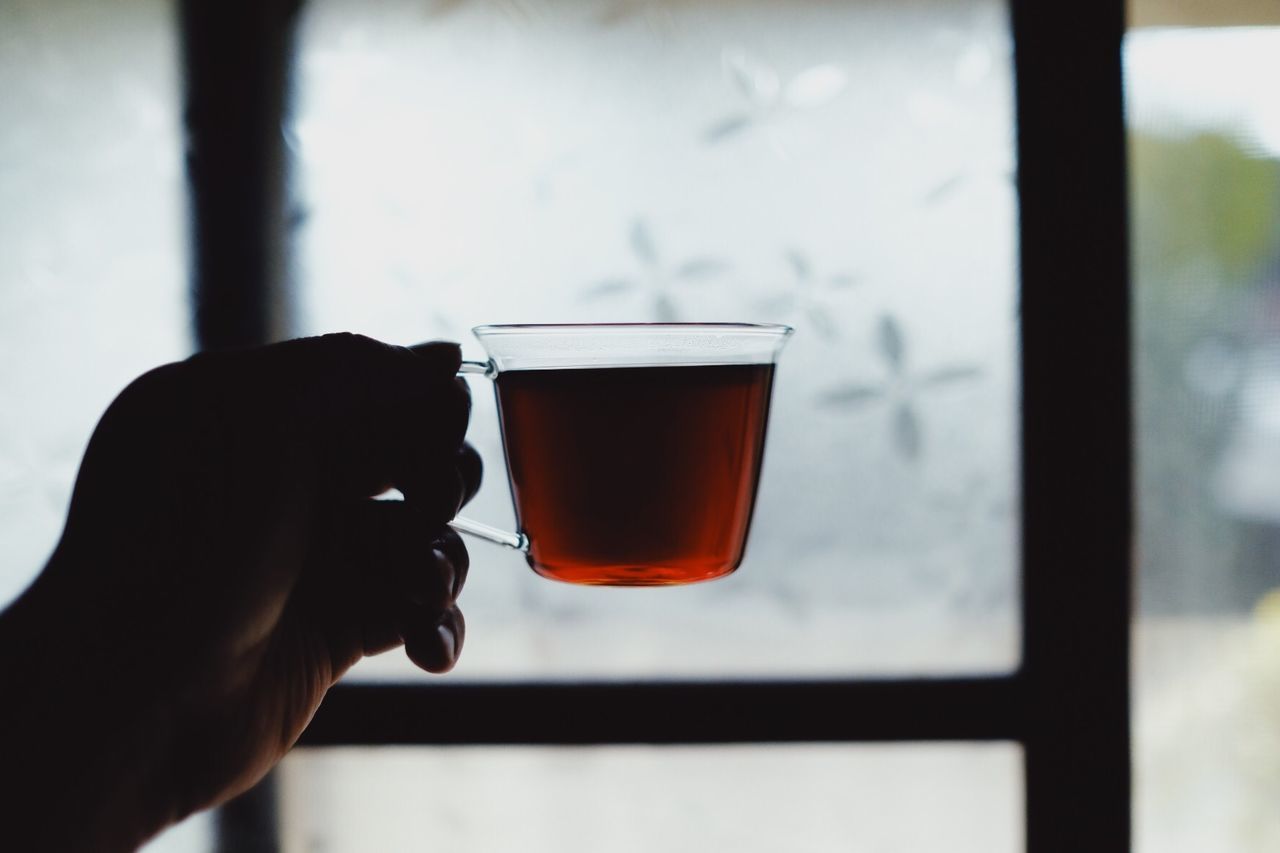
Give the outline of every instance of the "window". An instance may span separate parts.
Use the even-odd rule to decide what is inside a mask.
[[[1274,805],[1280,795],[1280,605],[1280,569],[1276,546],[1280,506],[1275,453],[1280,446],[1280,322],[1276,307],[1280,284],[1280,118],[1268,83],[1280,72],[1280,17],[1253,12],[1236,18],[1230,3],[1188,28],[1167,26],[1177,20],[1140,18],[1125,45],[1133,203],[1137,446],[1139,495],[1139,611],[1135,626],[1135,826],[1139,850],[1169,852],[1211,849],[1266,852],[1280,844],[1280,821]],[[1212,26],[1225,23],[1266,23],[1272,26]]]
[[[993,787],[943,784],[927,802],[957,811],[938,818],[937,830],[963,832],[966,808],[992,819],[974,843],[1008,850],[1020,836],[1010,817],[1024,798],[1029,849],[1125,850],[1128,819],[1127,706],[1128,409],[1124,213],[1117,9],[1043,10],[1017,0],[1008,31],[1002,7],[988,4],[814,5],[801,16],[813,43],[864,45],[857,55],[790,53],[780,35],[790,18],[753,31],[744,19],[775,14],[768,5],[714,6],[620,3],[599,17],[593,7],[447,3],[425,9],[426,18],[484,37],[501,70],[530,49],[508,22],[526,18],[541,26],[549,73],[572,71],[588,52],[609,71],[593,83],[606,91],[656,44],[675,42],[679,16],[692,15],[697,31],[740,26],[732,48],[714,50],[708,76],[634,76],[656,114],[695,118],[683,180],[694,181],[717,153],[728,157],[719,217],[705,220],[653,180],[632,187],[637,200],[605,209],[594,179],[651,176],[656,162],[562,163],[535,121],[512,149],[547,156],[548,182],[519,204],[561,199],[584,229],[577,252],[565,253],[537,218],[501,219],[481,275],[434,266],[459,257],[432,250],[432,231],[476,241],[477,225],[515,162],[484,132],[485,114],[434,90],[476,141],[498,176],[457,170],[468,204],[441,212],[435,229],[395,218],[395,205],[416,205],[415,194],[383,183],[370,157],[367,188],[337,188],[391,206],[355,264],[309,262],[308,250],[350,232],[341,210],[314,203],[305,170],[337,155],[304,100],[288,138],[303,168],[299,279],[297,328],[355,325],[408,341],[437,319],[373,310],[416,300],[419,276],[440,294],[442,333],[471,322],[451,299],[521,259],[582,315],[791,310],[814,327],[814,350],[793,352],[790,387],[827,423],[824,442],[849,430],[885,503],[906,509],[896,518],[872,501],[853,507],[857,523],[817,531],[837,476],[813,491],[778,492],[770,508],[789,523],[758,539],[762,561],[801,542],[815,546],[796,579],[752,573],[689,593],[671,624],[697,637],[703,614],[758,613],[801,652],[821,639],[841,646],[827,657],[740,655],[725,642],[688,661],[611,642],[598,659],[559,649],[523,662],[478,648],[476,681],[395,683],[371,667],[363,680],[336,689],[307,736],[307,745],[433,744],[414,711],[429,703],[460,720],[445,739],[470,748],[449,755],[480,773],[560,743],[592,748],[539,752],[602,781],[656,759],[630,744],[650,741],[693,779],[738,768],[884,769],[885,779],[964,769]],[[237,174],[242,210],[203,207],[209,174],[196,174],[198,331],[204,341],[263,339],[281,322],[268,262],[242,276],[209,276],[209,265],[237,254],[234,224],[272,221],[263,211],[273,192]],[[830,141],[843,97],[871,116],[877,94],[893,95],[895,79],[851,76],[857,67],[897,68],[896,48],[974,101],[918,97],[903,118],[927,129],[913,134],[866,124],[876,145],[955,155],[932,171],[905,172],[899,208],[861,161],[831,179],[832,151],[815,163],[797,154]],[[607,154],[617,128],[676,150],[670,123],[641,128],[616,101],[591,99],[612,121],[565,125]],[[510,587],[494,574],[497,597],[488,612],[534,614],[512,629],[527,634],[550,612],[549,593],[514,567]],[[381,55],[417,60],[408,26],[385,54],[318,37],[320,46],[372,64],[360,71],[376,82]],[[284,773],[283,804],[325,776],[290,776],[345,757],[303,751]],[[855,572],[829,575],[839,596],[810,596],[825,561],[850,545],[857,536]],[[778,421],[770,458],[828,450]],[[201,76],[208,46],[188,16],[189,65],[203,85],[232,86],[245,81]],[[965,300],[930,275],[936,264],[955,266],[981,287]],[[561,14],[605,33],[585,48],[563,42]],[[424,140],[405,109],[405,134],[372,134],[387,150]],[[287,40],[264,37],[248,59],[283,58]],[[1015,211],[1008,183],[1015,113],[1020,208]],[[652,613],[617,597],[630,626],[655,628]],[[863,182],[880,210],[848,204],[848,185]],[[563,717],[566,708],[610,716],[610,730]],[[1013,299],[1014,215],[1020,237],[1021,299]],[[884,30],[882,42],[841,26],[841,15]],[[489,517],[502,505],[491,439]],[[866,626],[873,600],[902,620]],[[546,86],[528,102],[571,113]],[[732,268],[756,276],[740,292],[725,288]],[[683,720],[649,713],[661,701],[679,701]],[[828,208],[853,217],[852,248]],[[1009,783],[1019,756],[1021,742],[1025,798]],[[836,613],[827,626],[800,618],[831,605]],[[510,301],[511,316],[532,319],[539,306]],[[773,207],[733,192],[768,188]],[[822,330],[831,313],[861,321]],[[768,241],[773,216],[794,226]],[[785,181],[759,166],[782,159]],[[908,270],[911,287],[895,288],[894,270]],[[463,55],[458,66],[482,75],[484,66]],[[1006,33],[1012,32],[1016,74],[1010,75]],[[358,276],[367,289],[334,296]],[[486,92],[484,77],[454,91]],[[929,31],[936,39],[918,54],[913,45]],[[928,746],[851,746],[909,740]],[[503,758],[485,746],[520,744]],[[481,581],[468,594],[483,613]],[[1064,137],[1077,157],[1058,157]],[[980,416],[981,430],[955,426]],[[789,494],[815,503],[787,506]],[[698,57],[674,51],[692,69]]]
[[[305,320],[313,330],[338,327],[354,316],[397,338],[416,335],[425,317],[454,336],[482,320],[708,316],[773,298],[812,323],[814,348],[785,373],[804,413],[843,401],[854,457],[922,529],[937,533],[937,516],[893,490],[929,481],[963,492],[963,465],[985,464],[990,478],[960,500],[964,537],[976,531],[990,561],[967,577],[952,574],[958,555],[911,602],[904,579],[869,568],[858,591],[858,560],[901,531],[879,528],[867,542],[832,541],[830,515],[809,560],[893,614],[876,626],[856,593],[812,603],[783,580],[755,603],[768,618],[833,609],[841,648],[807,674],[803,639],[770,668],[754,647],[739,657],[706,644],[654,653],[634,637],[664,636],[657,616],[635,599],[593,599],[627,627],[576,649],[572,638],[592,635],[594,615],[572,591],[548,590],[529,578],[489,578],[507,598],[527,583],[500,621],[520,641],[469,650],[480,684],[394,684],[404,671],[375,662],[333,696],[307,737],[311,745],[440,743],[422,722],[430,708],[450,707],[469,723],[443,737],[449,743],[690,743],[787,740],[1018,739],[1027,744],[1027,840],[1033,849],[1121,849],[1127,842],[1126,687],[1127,385],[1115,366],[1126,363],[1123,208],[1117,55],[1119,22],[1092,22],[1015,18],[1015,32],[1036,44],[1020,58],[1022,173],[1024,291],[1020,306],[1012,300],[1013,257],[1007,64],[1000,7],[842,5],[789,12],[784,25],[756,6],[623,7],[603,20],[570,6],[466,5],[440,7],[431,23],[416,28],[402,6],[344,19],[341,6],[318,6],[294,141],[306,214],[299,245],[310,283]],[[822,345],[824,317],[834,338],[851,330],[854,367],[896,360],[906,323],[934,324],[913,354],[936,370],[941,417],[949,452],[927,458],[915,401],[889,400],[875,419],[879,388],[867,374],[819,386]],[[1022,367],[1041,384],[1024,388],[1026,537],[1018,543],[1011,469],[1014,317],[1025,320]],[[739,577],[692,593],[675,635],[714,641],[713,619],[742,618],[750,568]],[[947,640],[942,616],[910,623],[911,606],[948,600],[939,587],[990,596],[944,617],[986,623],[950,636],[989,639],[978,653]],[[1027,93],[1054,86],[1052,50],[1082,37],[1101,60],[1045,103]],[[1000,567],[1021,545],[1027,566],[1024,657],[1014,647],[1013,586]],[[916,682],[846,682],[848,675],[999,672],[1022,662],[1017,674]],[[780,223],[826,243],[821,254],[838,259],[862,248],[858,270],[824,262],[778,235]],[[894,63],[915,64],[905,76],[968,91],[962,108],[930,91],[898,92]],[[932,135],[893,126],[902,111],[868,109],[878,95],[948,129]],[[786,89],[811,73],[826,91],[813,110],[788,108]],[[1090,168],[1041,160],[1078,121],[1084,130],[1072,139]],[[861,126],[869,164],[823,146]],[[930,565],[928,532],[893,555],[917,570]],[[795,547],[806,520],[798,511],[774,533],[779,555]],[[1058,810],[1082,794],[1100,805],[1085,826]],[[691,709],[689,721],[662,721],[648,710],[673,697]],[[775,270],[800,277],[808,292],[778,293],[769,278],[770,250]],[[797,31],[830,48],[825,56],[800,55],[786,38]],[[491,477],[485,516],[506,510],[501,480]],[[492,415],[480,408],[477,429],[493,460]],[[661,678],[655,683],[576,682],[618,674]],[[780,499],[815,500],[824,490],[785,489],[778,473]],[[962,278],[975,290],[962,308],[946,287]],[[1101,282],[1088,298],[1105,309],[1084,317],[1074,299]],[[726,733],[712,716],[726,706],[741,715]],[[1062,237],[1092,240],[1088,264]],[[784,418],[775,414],[774,459],[787,436]],[[1066,517],[1096,536],[1064,538]],[[798,428],[790,461],[813,449]],[[938,253],[905,253],[906,233]],[[914,170],[898,166],[896,147],[919,159]],[[848,638],[884,631],[863,650]],[[877,494],[843,486],[841,501]],[[803,636],[780,619],[774,637]],[[809,473],[848,474],[813,460]],[[859,505],[863,518],[885,520],[874,506]],[[1088,192],[1108,185],[1115,194],[1103,202]],[[839,194],[856,183],[861,207]],[[867,228],[843,231],[841,213]],[[926,36],[933,13],[947,23]],[[1077,356],[1077,336],[1096,344]],[[1091,614],[1087,633],[1073,611]],[[375,733],[359,721],[379,714]]]
[[[423,748],[300,750],[287,759],[282,772],[282,824],[285,849],[350,851],[417,849],[431,843],[460,850],[591,851],[598,853],[653,850],[824,851],[860,849],[1015,852],[1022,849],[1019,750],[1010,745],[854,745],[808,744],[783,746],[466,748],[444,750]]]
[[[479,543],[465,601],[471,637],[456,679],[891,675],[1010,671],[1018,663],[1015,224],[1012,84],[1007,17],[1000,3],[675,4],[650,8],[551,2],[527,19],[500,4],[473,3],[424,19],[419,3],[328,2],[311,5],[299,38],[298,97],[291,140],[301,224],[296,233],[302,332],[356,328],[403,343],[438,335],[476,347],[468,329],[480,323],[723,319],[790,322],[799,329],[779,364],[761,489],[746,563],[733,577],[705,586],[637,592],[548,585],[511,553]],[[467,514],[512,524],[492,391],[480,383],[470,436],[488,462],[487,483]],[[362,663],[352,677],[371,680],[421,677],[401,654]]]

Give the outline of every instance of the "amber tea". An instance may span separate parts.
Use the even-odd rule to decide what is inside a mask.
[[[773,363],[513,370],[500,372],[496,384],[507,463],[519,526],[528,536],[530,565],[543,576],[581,584],[636,585],[680,584],[720,577],[733,571],[741,563],[751,519],[763,453],[774,367]]]

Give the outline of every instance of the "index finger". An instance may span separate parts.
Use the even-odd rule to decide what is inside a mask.
[[[235,389],[223,389],[247,402],[252,430],[278,436],[281,453],[298,442],[310,452],[317,480],[324,490],[345,497],[369,496],[391,487],[431,491],[436,472],[453,459],[463,442],[470,411],[470,397],[465,385],[454,381],[462,353],[455,343],[435,342],[410,348],[390,345],[363,336],[346,333],[291,341],[241,353],[210,356],[209,364],[233,362],[237,367],[221,378],[233,378]]]

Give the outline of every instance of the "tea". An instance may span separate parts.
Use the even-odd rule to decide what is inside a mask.
[[[711,579],[732,572],[741,562],[752,514],[763,452],[774,368],[772,364],[507,370],[495,380],[504,442],[518,523],[530,539],[529,564],[543,576],[580,584],[667,585]]]

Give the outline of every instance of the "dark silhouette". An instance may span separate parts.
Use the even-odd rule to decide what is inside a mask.
[[[103,415],[84,456],[62,539],[41,576],[0,618],[0,786],[6,847],[16,850],[128,850],[196,810],[222,803],[258,781],[292,747],[330,686],[360,658],[403,644],[410,659],[429,672],[446,672],[457,661],[465,624],[455,603],[468,569],[467,549],[446,524],[477,490],[482,472],[478,454],[463,442],[471,405],[467,389],[455,376],[461,356],[457,344],[435,343],[404,349],[354,335],[337,335],[201,356],[156,369],[132,383]],[[393,486],[405,494],[403,502],[370,500]]]

